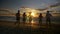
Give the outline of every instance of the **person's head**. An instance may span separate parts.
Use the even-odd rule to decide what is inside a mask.
[[[31,12],[28,13],[31,14]]]
[[[20,10],[18,10],[18,13],[20,13]]]
[[[42,13],[39,14],[42,15]]]
[[[49,11],[46,12],[49,13]]]
[[[22,14],[27,14],[25,12]]]

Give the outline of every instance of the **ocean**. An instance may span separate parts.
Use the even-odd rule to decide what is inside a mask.
[[[33,20],[33,22],[35,22],[36,24],[23,24],[22,23],[19,25],[19,27],[16,26],[13,22],[12,23],[9,23],[10,22],[6,23],[4,22],[4,26],[0,26],[0,34],[57,34],[57,33],[60,33],[60,26],[59,25],[60,25],[60,17],[56,16],[56,17],[53,17],[51,18],[51,23],[59,24],[59,25],[57,25],[55,26],[55,25],[52,25],[51,29],[50,28],[46,29],[45,25],[44,27],[43,26],[40,28],[39,25],[37,23],[40,22],[38,21],[39,19],[38,18],[33,18],[32,20]],[[0,16],[0,20],[2,20],[2,21],[16,21],[16,17],[15,16]],[[43,18],[42,23],[46,23],[45,21],[46,21],[46,18],[45,17]],[[20,20],[22,22],[22,16]],[[3,25],[3,23],[1,22],[0,25],[2,24]],[[28,22],[28,20],[26,22]],[[9,26],[8,28],[7,26]],[[29,25],[31,25],[29,26]],[[37,25],[36,25],[37,24]],[[6,26],[5,26],[6,25]],[[45,27],[45,28],[44,28]]]
[[[16,17],[14,16],[0,16],[0,20],[3,21],[16,21]],[[51,18],[51,22],[54,23],[59,23],[60,25],[60,17],[58,16],[54,16]],[[31,19],[35,22],[39,22],[39,20],[40,19],[36,18]],[[46,18],[44,17],[43,16],[42,22],[45,23],[46,22]],[[20,22],[24,21],[22,20],[23,18],[21,16],[20,21]],[[25,21],[28,22],[28,21],[29,20]]]

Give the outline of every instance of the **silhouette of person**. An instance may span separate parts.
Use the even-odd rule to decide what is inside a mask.
[[[41,12],[39,15],[39,19],[40,27],[42,24],[42,19],[43,17]]]
[[[16,12],[16,23],[14,24],[20,24],[20,12],[19,9],[17,14]]]
[[[32,19],[31,12],[29,12],[29,21],[31,24]]]
[[[23,21],[25,24],[26,20],[26,13],[24,11],[23,16]]]
[[[51,25],[51,17],[52,15],[48,12],[50,11],[47,11],[46,16],[46,24],[49,25],[47,24]]]

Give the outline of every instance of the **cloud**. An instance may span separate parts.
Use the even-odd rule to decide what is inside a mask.
[[[16,14],[11,12],[13,11],[5,9],[4,9],[0,9],[0,16],[14,16]]]
[[[60,3],[57,3],[53,5],[50,5],[51,8],[54,7],[60,6]]]
[[[11,11],[7,9],[0,9],[0,14],[11,14]]]

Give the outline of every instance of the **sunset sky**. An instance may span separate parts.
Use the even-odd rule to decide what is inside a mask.
[[[47,10],[56,10],[58,13],[60,13],[60,0],[0,0],[0,13],[2,13],[2,10],[7,10],[12,12],[13,11],[13,13],[17,12],[18,9],[20,9],[20,7],[24,6],[24,7],[28,7],[28,8],[34,8],[34,9],[45,9],[45,8],[51,8]],[[2,9],[2,10],[1,10]],[[5,12],[6,12],[6,11]]]

